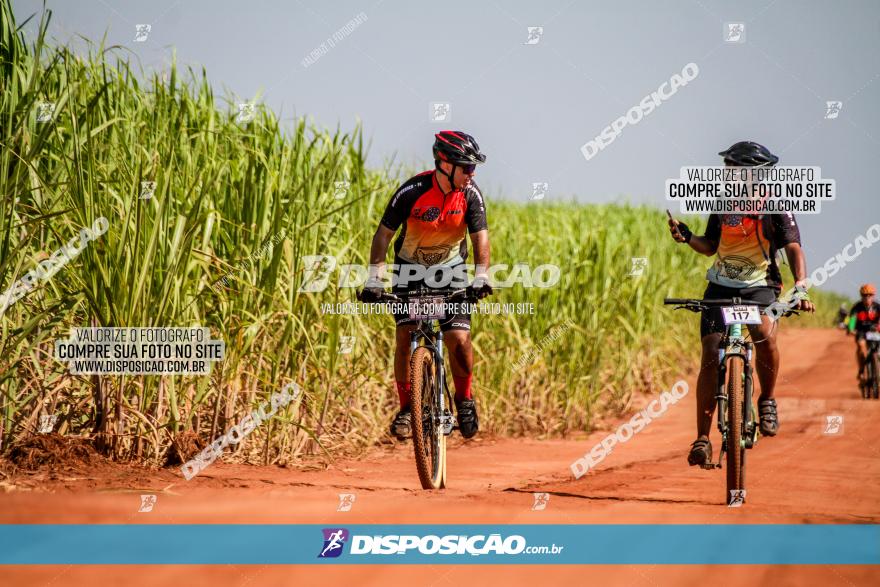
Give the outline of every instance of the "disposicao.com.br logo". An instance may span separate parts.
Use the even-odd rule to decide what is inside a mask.
[[[349,531],[344,528],[326,528],[322,530],[323,536],[323,547],[317,558],[335,558],[340,556],[343,551],[343,547],[349,536]]]
[[[466,555],[477,556],[484,555],[559,554],[563,551],[564,546],[551,545],[529,546],[523,536],[514,534],[506,537],[496,533],[485,535],[447,535],[441,536],[432,534],[424,535],[351,535],[346,528],[323,528],[323,547],[317,558],[338,558],[343,551],[345,543],[350,539],[349,555],[402,555],[411,554],[434,555]]]

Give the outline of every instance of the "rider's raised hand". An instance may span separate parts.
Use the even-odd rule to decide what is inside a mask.
[[[692,233],[688,226],[684,223],[670,217],[668,220],[668,224],[670,229],[670,233],[675,241],[681,243],[687,243],[691,240]]]
[[[690,241],[692,234],[687,225],[674,219],[667,208],[666,212],[671,235],[676,242],[683,243],[687,243]]]

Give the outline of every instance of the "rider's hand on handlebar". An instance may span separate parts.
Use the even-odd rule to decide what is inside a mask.
[[[486,276],[479,275],[475,277],[473,283],[468,288],[468,294],[472,295],[478,299],[482,299],[492,294],[493,293],[493,289]]]
[[[378,287],[366,287],[357,293],[357,299],[364,303],[374,303],[379,302],[383,294],[385,293],[384,288]]]
[[[807,285],[805,280],[795,282],[795,289],[799,292],[803,292],[804,296],[793,309],[798,311],[815,312],[815,304],[806,297]]]
[[[794,309],[799,311],[814,312],[815,310],[815,306],[810,300],[806,299],[802,299]]]

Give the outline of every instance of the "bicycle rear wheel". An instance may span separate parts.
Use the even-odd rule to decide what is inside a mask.
[[[443,433],[437,408],[439,402],[436,395],[442,392],[435,373],[433,355],[428,347],[418,347],[413,355],[410,364],[412,431],[414,452],[418,474],[423,489],[437,489],[445,485],[446,449],[446,438]]]
[[[727,482],[726,503],[730,505],[735,494],[744,489],[745,448],[743,441],[744,406],[743,381],[744,362],[741,356],[732,356],[728,358],[727,371],[727,423],[726,472]]]

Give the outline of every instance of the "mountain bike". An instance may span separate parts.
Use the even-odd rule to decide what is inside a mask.
[[[861,386],[862,397],[865,399],[880,399],[880,353],[880,332],[874,331],[865,332],[866,343],[868,347],[868,351],[863,368],[864,382]]]
[[[394,303],[405,303],[410,319],[416,320],[410,343],[410,367],[412,434],[414,453],[419,478],[423,489],[438,489],[446,487],[447,478],[446,455],[446,438],[457,425],[452,411],[453,397],[448,386],[444,361],[443,333],[438,322],[446,317],[446,304],[474,303],[478,300],[469,288],[456,290],[420,289],[401,293],[383,294],[379,301]]]
[[[753,373],[752,358],[754,350],[754,343],[746,337],[749,330],[742,325],[761,324],[762,309],[771,304],[746,301],[736,297],[731,299],[704,300],[667,298],[663,303],[696,312],[720,307],[726,328],[719,345],[719,364],[715,399],[717,403],[717,425],[722,439],[718,462],[702,465],[707,469],[721,468],[721,462],[726,452],[726,502],[728,506],[745,504],[745,462],[746,450],[752,448],[757,444],[759,428],[755,410],[752,404],[753,388]],[[783,316],[797,314],[796,310],[788,310]]]

